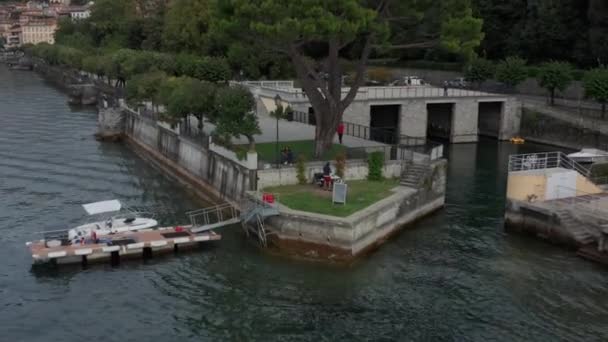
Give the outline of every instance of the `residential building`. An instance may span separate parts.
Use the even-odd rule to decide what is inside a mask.
[[[21,44],[36,44],[44,42],[51,44],[55,43],[54,42],[54,34],[56,30],[57,26],[57,19],[51,17],[39,18],[29,21],[21,26],[22,37],[21,40]]]

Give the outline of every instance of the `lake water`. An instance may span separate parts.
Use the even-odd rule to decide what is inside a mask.
[[[348,268],[298,262],[263,254],[245,240],[238,228],[223,229],[224,240],[201,251],[145,261],[131,261],[114,268],[103,264],[84,269],[80,267],[31,269],[31,258],[23,243],[37,237],[34,232],[63,228],[83,220],[81,203],[116,198],[131,206],[162,206],[161,222],[172,223],[182,220],[184,211],[205,206],[155,170],[121,144],[95,142],[96,114],[93,109],[68,107],[65,96],[32,72],[12,72],[0,65],[0,341],[198,341],[213,340],[306,341],[364,340],[387,341],[608,341],[608,270],[578,258],[573,253],[527,237],[506,234],[502,228],[507,158],[512,153],[554,150],[545,146],[527,144],[519,147],[486,139],[480,143],[450,146],[447,207],[403,232],[367,258]]]

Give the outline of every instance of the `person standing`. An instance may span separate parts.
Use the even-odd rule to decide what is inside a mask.
[[[444,92],[444,96],[446,96],[447,98],[448,94],[448,82],[446,81],[445,80],[443,84]]]
[[[332,179],[331,176],[331,169],[330,162],[326,162],[326,163],[323,168],[323,172],[324,188],[326,190],[330,190],[331,186]]]
[[[337,132],[339,140],[339,143],[342,144],[343,136],[345,130],[345,126],[343,122],[340,122],[337,128]]]

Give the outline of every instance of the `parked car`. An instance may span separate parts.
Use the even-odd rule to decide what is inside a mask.
[[[469,86],[469,82],[464,78],[458,78],[448,81],[448,86],[452,88],[468,88]]]
[[[393,86],[417,86],[424,85],[425,83],[423,79],[417,76],[405,76],[401,78],[394,81],[389,85]]]

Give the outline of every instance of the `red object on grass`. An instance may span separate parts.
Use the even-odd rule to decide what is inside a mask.
[[[262,201],[266,203],[273,204],[275,200],[274,197],[274,195],[270,193],[264,193],[262,196]]]

